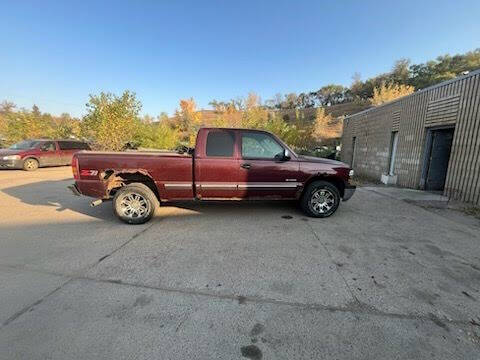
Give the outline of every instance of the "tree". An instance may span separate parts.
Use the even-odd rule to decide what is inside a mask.
[[[163,121],[151,123],[142,121],[137,128],[133,142],[139,146],[144,148],[157,149],[170,150],[176,148],[180,143],[180,130],[177,128],[172,128],[167,122]]]
[[[79,120],[71,117],[69,113],[62,113],[60,117],[52,119],[55,124],[55,128],[53,132],[52,137],[57,138],[68,138],[72,137],[77,138],[81,137],[81,125]]]
[[[16,107],[16,105],[12,102],[10,102],[5,100],[0,103],[0,115],[3,115],[14,111]]]
[[[392,83],[389,84],[383,83],[379,87],[375,87],[373,96],[371,100],[372,104],[376,106],[386,103],[410,94],[414,92],[414,88],[411,86]]]
[[[298,105],[298,98],[296,94],[294,93],[290,93],[286,95],[284,101],[282,105],[282,108],[287,109],[295,109]]]
[[[310,108],[315,106],[315,97],[308,93],[300,93],[298,97],[297,98],[297,107],[301,109]]]
[[[348,94],[348,89],[341,85],[334,84],[331,84],[324,86],[315,92],[314,92],[317,102],[319,106],[327,106],[342,103],[347,100]]]
[[[54,132],[56,128],[52,116],[48,114],[36,114],[32,111],[23,109],[17,112],[11,112],[1,117],[4,117],[3,129],[2,132],[8,143],[13,143],[30,138],[50,138],[54,136]]]
[[[393,82],[399,84],[408,84],[408,83],[410,76],[410,60],[408,59],[400,59],[395,62],[391,72],[391,77]]]
[[[87,114],[83,120],[83,133],[89,138],[94,140],[100,148],[117,151],[122,150],[128,142],[133,140],[139,121],[138,116],[141,108],[141,104],[136,98],[136,94],[127,90],[120,96],[109,93],[102,92],[98,95],[91,95],[87,107]]]
[[[33,116],[38,117],[42,116],[41,115],[41,113],[38,106],[35,103],[32,107],[32,112]]]
[[[317,111],[313,128],[313,132],[312,134],[315,140],[319,143],[327,139],[336,138],[341,136],[342,127],[342,123],[338,119],[334,119],[331,115],[325,112],[325,108],[322,107],[317,109]]]
[[[176,110],[175,116],[178,128],[181,133],[182,140],[192,146],[195,144],[195,135],[198,130],[202,125],[202,114],[196,110],[196,104],[193,98],[188,99],[184,99],[180,100],[180,108]]]
[[[261,103],[261,98],[255,93],[254,92],[250,92],[247,97],[243,102],[242,100],[244,110],[249,110],[254,109],[259,107]]]
[[[362,99],[366,98],[365,89],[364,90],[365,86],[364,82],[361,80],[361,76],[360,73],[356,72],[352,77],[352,82],[349,89],[350,93],[354,100],[355,99]]]
[[[0,142],[3,140],[8,128],[8,123],[7,119],[10,114],[15,110],[16,106],[13,102],[10,102],[5,100],[0,103]]]
[[[160,122],[168,120],[168,118],[169,118],[167,113],[166,112],[162,112],[157,116],[157,120],[156,121]]]

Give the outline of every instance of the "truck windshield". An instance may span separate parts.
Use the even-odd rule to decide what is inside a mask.
[[[14,150],[23,150],[32,149],[36,147],[39,143],[39,141],[25,140],[27,141],[22,141],[13,145],[9,147],[9,149]]]

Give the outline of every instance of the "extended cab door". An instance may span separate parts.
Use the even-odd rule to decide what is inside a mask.
[[[239,167],[236,143],[236,132],[232,130],[214,129],[203,129],[201,143],[197,143],[195,151],[195,179],[196,193],[198,198],[207,199],[213,199],[238,198],[237,184]]]
[[[240,139],[239,150],[240,154],[239,165],[239,193],[242,198],[295,198],[300,185],[298,181],[299,164],[293,156],[289,159],[283,158],[286,149],[271,134],[260,131],[241,131],[239,135]]]

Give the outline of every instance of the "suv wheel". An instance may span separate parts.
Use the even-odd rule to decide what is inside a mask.
[[[113,207],[115,215],[121,220],[129,224],[142,224],[150,220],[153,216],[159,204],[158,200],[152,190],[147,186],[141,183],[131,183],[119,189],[116,193],[113,200]]]
[[[38,169],[39,165],[38,161],[32,158],[27,158],[29,159],[24,160],[23,165],[23,169],[27,171],[34,171]]]
[[[322,218],[330,216],[337,210],[340,202],[340,194],[337,187],[331,183],[326,181],[314,181],[306,188],[300,202],[302,209],[308,216]]]

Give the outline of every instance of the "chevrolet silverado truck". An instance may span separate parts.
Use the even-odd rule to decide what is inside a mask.
[[[195,148],[177,152],[102,152],[82,151],[75,154],[72,160],[72,167],[75,183],[69,187],[75,195],[85,195],[98,199],[92,202],[93,207],[107,200],[113,200],[113,209],[116,216],[123,221],[130,224],[141,224],[150,220],[161,203],[175,201],[198,200],[257,200],[261,199],[276,200],[298,200],[303,210],[308,216],[323,218],[332,215],[338,208],[341,200],[346,201],[355,193],[355,186],[349,184],[349,180],[353,173],[349,166],[341,162],[325,159],[298,155],[276,136],[266,131],[243,129],[203,128],[198,131]]]

